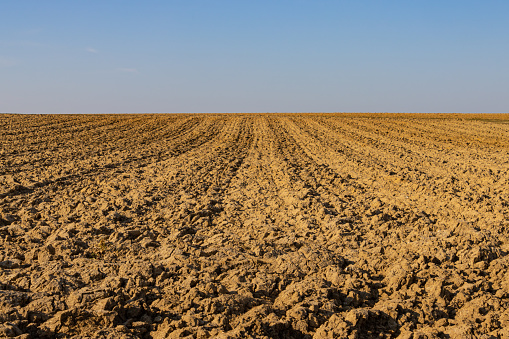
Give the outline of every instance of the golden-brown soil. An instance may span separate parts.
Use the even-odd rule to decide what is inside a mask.
[[[509,338],[509,115],[302,114],[298,115],[0,115],[0,337],[42,338]]]

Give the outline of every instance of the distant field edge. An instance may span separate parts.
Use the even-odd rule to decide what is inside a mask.
[[[509,123],[509,113],[391,113],[387,112],[381,113],[357,112],[322,112],[311,112],[307,113],[301,112],[296,113],[288,112],[283,112],[265,113],[261,112],[255,113],[245,113],[241,112],[235,113],[218,113],[220,112],[206,113],[201,112],[195,113],[167,113],[161,112],[159,113],[0,113],[1,116],[17,116],[21,115],[42,116],[59,115],[82,116],[92,115],[95,116],[152,116],[157,115],[202,116],[226,116],[230,115],[241,116],[311,116],[357,118],[397,118],[428,119],[447,119],[476,120]]]

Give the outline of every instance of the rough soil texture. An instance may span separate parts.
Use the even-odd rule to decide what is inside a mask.
[[[41,338],[509,338],[509,115],[250,115],[0,115],[0,337]]]

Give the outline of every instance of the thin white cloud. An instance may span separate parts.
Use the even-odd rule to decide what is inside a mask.
[[[19,63],[15,60],[10,58],[4,58],[0,57],[0,67],[10,67],[15,65]]]
[[[39,42],[29,41],[16,41],[12,43],[12,44],[16,46],[27,47],[38,47],[47,46],[44,44]]]
[[[139,71],[135,68],[119,68],[118,71],[128,73],[139,73]]]
[[[99,51],[93,48],[89,47],[90,48],[86,48],[86,51],[91,53],[95,53],[95,54],[99,53]]]

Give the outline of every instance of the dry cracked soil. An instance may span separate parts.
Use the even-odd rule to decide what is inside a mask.
[[[0,337],[35,338],[484,338],[509,338],[509,115],[242,114],[230,115],[5,115],[0,115]]]

